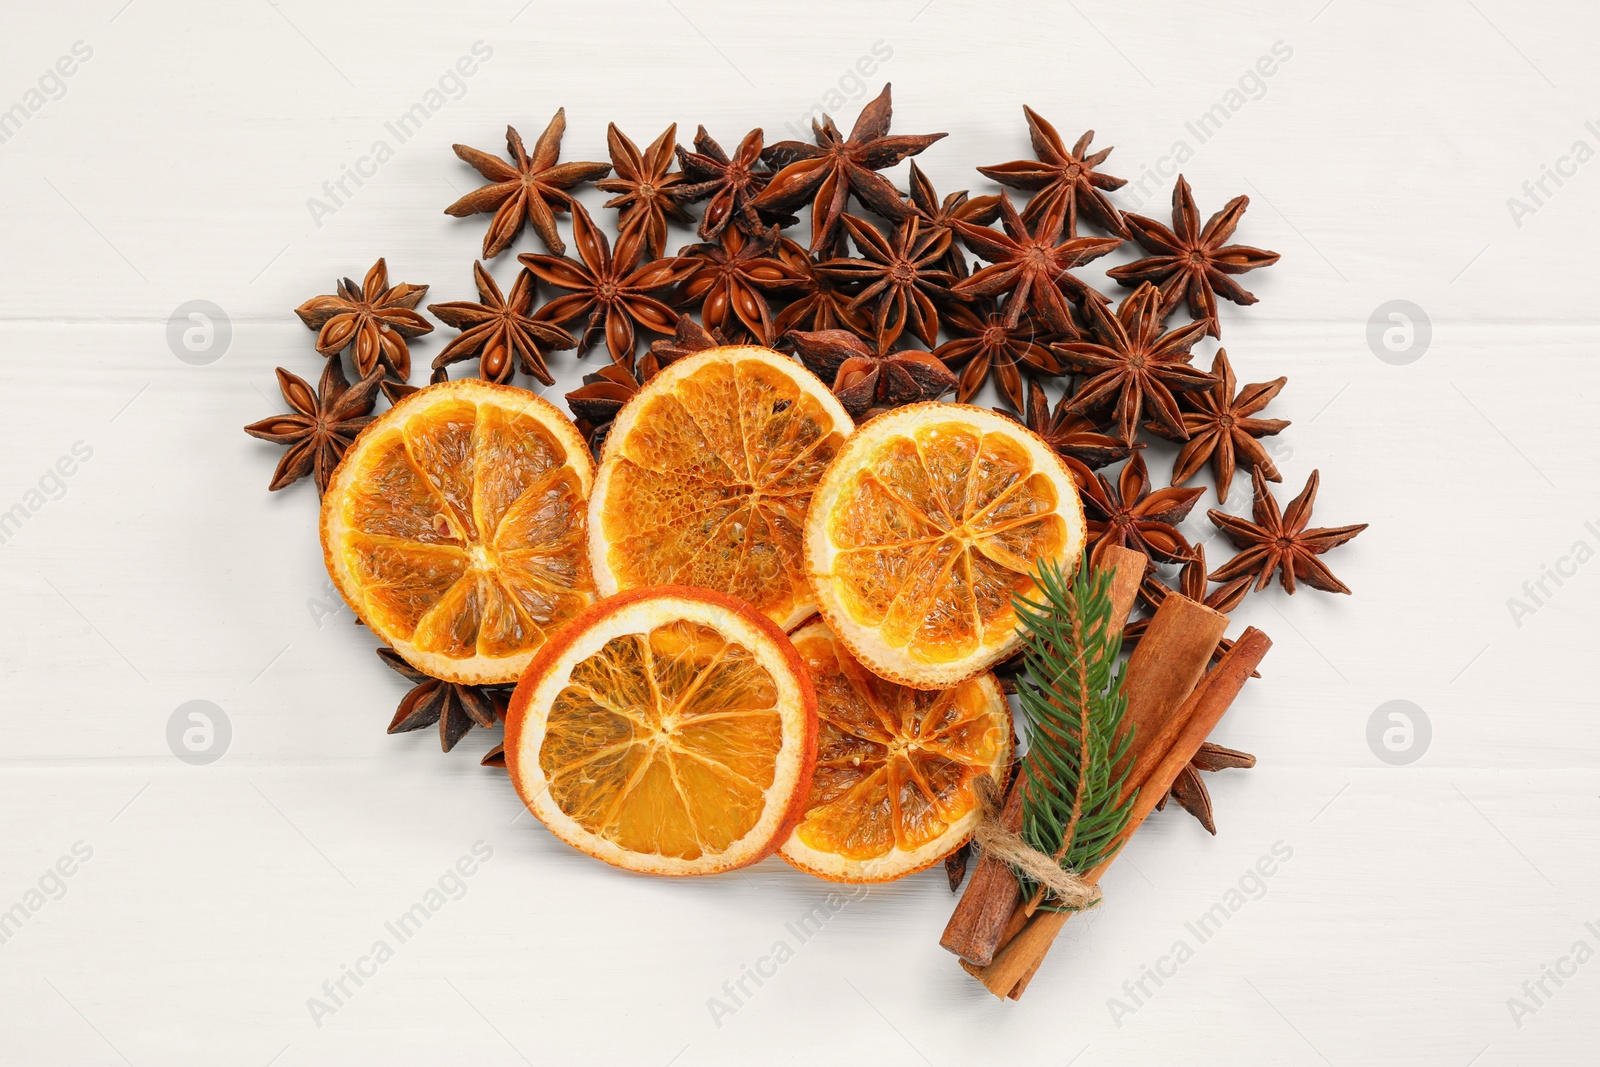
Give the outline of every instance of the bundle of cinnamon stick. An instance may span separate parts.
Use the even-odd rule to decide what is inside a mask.
[[[1167,794],[1174,780],[1199,750],[1272,644],[1262,631],[1249,627],[1210,671],[1208,666],[1227,625],[1228,617],[1192,599],[1173,593],[1163,600],[1127,665],[1125,729],[1132,730],[1125,795],[1138,794],[1131,816],[1110,857],[1084,876],[1089,883],[1097,882],[1134,831]],[[1017,999],[1024,991],[1072,912],[1039,910],[1036,901],[1023,901],[1015,872],[996,857],[982,856],[940,942],[960,957],[963,966],[997,996]],[[1114,546],[1099,552],[1096,565],[1112,568],[1113,617],[1118,626],[1125,624],[1148,561],[1142,553]],[[1025,772],[1018,773],[998,818],[1002,828],[1015,831],[1021,824]]]

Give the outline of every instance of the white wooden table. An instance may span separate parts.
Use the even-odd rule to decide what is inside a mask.
[[[1508,1064],[1593,1062],[1600,991],[1600,727],[1594,686],[1600,499],[1592,436],[1600,357],[1592,250],[1600,240],[1600,101],[1593,5],[1496,0],[1202,5],[1033,4],[930,0],[773,6],[701,0],[591,4],[488,0],[448,5],[100,0],[11,11],[0,39],[0,345],[0,512],[12,515],[1,550],[0,1061],[9,1064],[974,1064]],[[278,452],[238,428],[279,409],[273,366],[314,378],[321,364],[290,308],[386,255],[395,280],[432,283],[429,300],[465,299],[485,220],[452,221],[440,209],[477,182],[448,145],[498,149],[508,120],[533,139],[559,104],[568,108],[565,159],[602,159],[608,119],[643,143],[674,119],[686,140],[701,121],[729,148],[754,124],[791,138],[814,103],[848,122],[884,79],[894,82],[897,131],[951,133],[920,159],[940,190],[994,188],[970,168],[1026,154],[1021,104],[1116,149],[1105,169],[1133,180],[1117,202],[1162,216],[1176,151],[1206,213],[1240,191],[1253,198],[1239,239],[1283,253],[1281,264],[1244,280],[1261,304],[1223,309],[1226,345],[1243,382],[1291,377],[1273,412],[1295,423],[1275,444],[1290,495],[1319,467],[1317,522],[1373,526],[1327,559],[1356,596],[1260,594],[1238,612],[1278,642],[1217,736],[1260,757],[1257,770],[1213,775],[1218,838],[1175,809],[1152,819],[1108,879],[1101,913],[1073,923],[1022,1003],[992,1000],[936,944],[952,900],[939,871],[844,897],[772,860],[739,875],[684,884],[624,876],[554,842],[478,758],[496,739],[478,731],[445,757],[431,731],[390,738],[383,730],[403,689],[327,586],[315,537],[312,486],[265,493]],[[201,765],[174,757],[168,724],[190,700],[213,704],[221,759]],[[193,300],[220,307],[230,336],[196,352],[169,343],[171,318]],[[1409,752],[1368,743],[1375,715],[1391,700],[1414,704]],[[429,916],[402,941],[388,927],[420,902]],[[583,369],[569,352],[556,358],[562,393]],[[1387,304],[1411,303],[1409,347]],[[424,365],[452,330],[414,346]]]

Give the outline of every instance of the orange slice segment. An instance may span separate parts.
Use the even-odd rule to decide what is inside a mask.
[[[818,478],[854,427],[831,391],[795,361],[764,348],[737,346],[707,350],[673,364],[654,377],[620,412],[607,439],[589,506],[590,559],[600,594],[666,583],[708,588],[747,600],[785,629],[791,629],[817,610],[813,594],[803,575],[801,539],[805,513]]]
[[[418,670],[449,681],[482,684],[514,682],[550,633],[593,601],[586,546],[586,506],[594,475],[589,453],[574,425],[550,403],[522,389],[468,379],[431,385],[403,399],[365,429],[341,462],[322,501],[321,530],[325,561],[335,585],[363,622]]]
[[[968,839],[982,817],[976,781],[986,774],[1003,783],[1012,761],[1012,717],[1005,697],[993,674],[984,673],[938,693],[910,688],[877,677],[859,663],[820,619],[801,628],[791,637],[817,688],[819,725],[817,763],[804,815],[779,854],[794,866],[825,879],[851,883],[886,882],[924,869],[946,857]]]
[[[564,628],[535,657],[511,698],[504,751],[509,772],[525,804],[557,837],[592,856],[628,870],[667,875],[710,874],[742,867],[770,855],[789,836],[810,788],[817,730],[815,694],[795,649],[778,627],[748,604],[705,590],[660,586],[601,599]]]
[[[1071,571],[1085,543],[1085,523],[1077,489],[1065,465],[1046,444],[1020,425],[990,411],[959,404],[925,403],[898,408],[863,425],[836,455],[814,493],[805,524],[805,567],[823,617],[853,655],[878,675],[919,689],[947,688],[986,669],[1018,648],[1013,597],[1034,593],[1033,573],[1041,559],[1054,559]]]

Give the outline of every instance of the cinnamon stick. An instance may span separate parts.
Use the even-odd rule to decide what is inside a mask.
[[[1003,862],[985,854],[980,858],[941,939],[941,945],[965,959],[984,964],[991,962],[1021,896],[1016,874]],[[1095,565],[1113,568],[1110,590],[1113,625],[1120,629],[1126,622],[1149,560],[1141,553],[1112,544],[1096,554]],[[1021,827],[1024,772],[1019,772],[997,819],[1001,827],[1014,833]]]
[[[1110,857],[1087,875],[1089,881],[1098,881],[1134,831],[1151,812],[1218,723],[1272,645],[1270,639],[1260,631],[1249,627],[1214,669],[1210,671],[1174,714],[1151,737],[1134,762],[1128,785],[1140,789],[1134,810]],[[973,972],[996,996],[1020,997],[1072,912],[1038,912],[1024,924],[987,966]]]

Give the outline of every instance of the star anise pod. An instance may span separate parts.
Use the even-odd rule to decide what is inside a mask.
[[[825,272],[822,264],[799,244],[787,238],[780,237],[776,256],[795,274],[795,281],[787,301],[774,318],[774,333],[780,336],[793,330],[806,329],[816,331],[844,328],[864,337],[872,332],[872,325],[866,315],[851,306],[854,295],[847,286]]]
[[[637,339],[636,326],[661,335],[673,332],[678,313],[653,295],[688,277],[694,265],[677,257],[643,261],[645,234],[638,229],[620,236],[614,256],[609,242],[579,202],[572,203],[573,237],[582,262],[570,258],[526,253],[519,256],[519,261],[546,283],[571,292],[552,300],[541,308],[541,316],[565,324],[586,312],[590,315],[579,344],[579,355],[586,355],[601,334],[614,361],[632,368]]]
[[[338,359],[328,359],[316,391],[304,380],[281,367],[276,370],[282,395],[293,411],[248,424],[243,431],[254,437],[288,447],[276,469],[268,490],[279,490],[311,472],[319,494],[325,491],[333,471],[359,432],[374,420],[371,414],[384,370],[376,368],[352,388]]]
[[[676,124],[672,124],[643,152],[612,123],[608,127],[608,147],[615,177],[600,179],[595,184],[600,190],[618,194],[603,205],[619,209],[618,239],[635,230],[643,230],[648,255],[660,258],[666,243],[668,218],[687,225],[695,220],[681,205],[687,198],[684,174],[669,171],[674,159]]]
[[[696,352],[727,345],[727,341],[719,331],[707,329],[688,315],[680,315],[672,337],[652,342],[646,357],[640,360],[637,369],[641,381],[646,381],[661,368]]]
[[[1186,299],[1191,316],[1206,324],[1206,332],[1215,337],[1221,337],[1216,300],[1218,294],[1240,305],[1255,304],[1258,298],[1227,277],[1274,264],[1280,258],[1277,253],[1241,245],[1223,245],[1233,234],[1250,200],[1245,194],[1233,198],[1201,228],[1198,212],[1188,183],[1179,175],[1173,193],[1173,229],[1159,222],[1130,212],[1125,218],[1136,242],[1153,256],[1108,270],[1106,274],[1128,288],[1146,282],[1160,285],[1165,315]]]
[[[506,768],[507,765],[503,742],[496,745],[487,752],[480,761],[481,766],[489,767]]]
[[[584,374],[581,387],[565,394],[565,399],[578,427],[598,459],[601,448],[618,412],[638,391],[641,383],[629,369],[617,363],[611,363],[597,371]]]
[[[888,136],[892,112],[890,84],[886,84],[880,95],[864,107],[847,138],[841,133],[830,116],[824,115],[822,123],[812,122],[816,145],[787,140],[771,146],[764,155],[769,162],[781,166],[753,205],[760,211],[788,210],[810,199],[812,208],[812,252],[827,248],[833,240],[851,193],[878,215],[897,223],[912,211],[893,184],[877,173],[923,151],[946,134]]]
[[[1283,590],[1292,595],[1299,582],[1328,592],[1351,593],[1317,557],[1353,538],[1367,527],[1367,523],[1330,528],[1307,528],[1320,482],[1319,472],[1314,470],[1302,491],[1281,514],[1260,466],[1252,472],[1253,498],[1253,523],[1213,508],[1207,515],[1241,552],[1209,576],[1214,582],[1249,576],[1255,578],[1254,590],[1264,590],[1277,570]]]
[[[1121,237],[1130,236],[1122,216],[1101,190],[1115,190],[1126,184],[1126,180],[1101,173],[1095,169],[1110,155],[1111,147],[1086,155],[1094,134],[1092,130],[1084,133],[1069,152],[1056,128],[1025,104],[1024,109],[1031,141],[1037,158],[978,168],[979,172],[1007,187],[1037,191],[1023,213],[1024,220],[1031,222],[1062,202],[1066,205],[1066,233],[1075,235],[1079,212]]]
[[[936,342],[940,317],[933,298],[948,299],[955,276],[939,266],[951,243],[950,232],[924,232],[920,218],[909,216],[888,237],[868,221],[846,214],[842,220],[860,254],[860,258],[835,258],[820,264],[820,272],[840,283],[860,287],[848,306],[855,311],[872,310],[872,330],[879,352],[888,352],[906,329],[931,348]]]
[[[775,226],[756,236],[747,236],[737,227],[726,227],[717,241],[691,245],[680,250],[680,256],[694,263],[696,270],[682,282],[680,290],[683,302],[701,307],[701,321],[706,328],[719,331],[735,343],[747,333],[759,344],[771,346],[776,334],[771,309],[764,293],[795,286],[799,280],[796,272],[776,256],[779,229]]]
[[[1019,315],[1014,321],[991,300],[981,300],[971,305],[952,304],[945,308],[945,326],[950,339],[933,350],[933,354],[947,365],[960,370],[956,401],[966,403],[976,394],[986,380],[993,379],[1002,394],[1015,410],[1022,411],[1024,406],[1023,368],[1049,375],[1060,375],[1065,368],[1049,346],[1050,335],[1029,315]]]
[[[956,295],[987,296],[1010,293],[1006,303],[1007,322],[1014,325],[1023,311],[1032,309],[1044,323],[1057,332],[1071,334],[1077,331],[1067,300],[1080,304],[1098,304],[1103,298],[1070,273],[1070,268],[1079,266],[1112,251],[1122,242],[1118,238],[1064,237],[1066,203],[1060,201],[1039,216],[1031,231],[1016,210],[1008,194],[999,195],[1003,233],[958,219],[950,224],[975,253],[990,264],[954,286]]]
[[[972,197],[964,190],[949,194],[941,201],[931,182],[913,160],[910,165],[910,203],[913,211],[922,221],[924,231],[931,233],[952,232],[951,221],[959,220],[975,226],[987,227],[999,218],[1000,208],[999,197],[994,195]],[[952,242],[941,265],[959,279],[968,276],[967,261],[959,246]]]
[[[437,372],[454,363],[477,356],[481,377],[500,384],[511,381],[518,360],[524,372],[546,385],[555,383],[544,358],[548,351],[574,348],[578,341],[566,330],[531,313],[535,292],[534,276],[526,270],[520,270],[509,297],[505,297],[482,263],[475,261],[473,271],[480,302],[460,301],[429,305],[431,313],[462,332],[434,357],[433,366]]]
[[[1185,562],[1193,556],[1194,550],[1176,526],[1185,519],[1204,490],[1196,488],[1170,487],[1151,492],[1147,467],[1142,456],[1134,455],[1123,467],[1115,486],[1102,474],[1095,475],[1093,482],[1080,485],[1090,542],[1096,548],[1103,544],[1117,544],[1142,552],[1153,560],[1164,562]]]
[[[1180,806],[1196,817],[1207,831],[1214,836],[1216,832],[1211,799],[1199,772],[1212,772],[1229,768],[1250,768],[1255,766],[1257,760],[1251,754],[1204,742],[1190,762],[1179,773],[1168,793],[1157,804],[1157,810],[1163,810],[1169,799],[1176,800]]]
[[[364,378],[380,363],[403,382],[410,375],[410,358],[406,339],[432,332],[433,326],[420,314],[413,310],[427,292],[428,286],[407,284],[389,285],[385,258],[379,258],[359,286],[348,277],[338,282],[336,294],[312,297],[294,310],[306,327],[318,331],[316,350],[326,357],[335,358],[353,344],[357,374]]]
[[[876,410],[884,410],[910,403],[936,399],[955,388],[957,377],[928,352],[903,350],[888,355],[880,349],[875,350],[855,334],[845,330],[797,331],[784,335],[783,346],[792,350],[804,365],[825,382],[830,382],[832,391],[854,420]]]
[[[1159,291],[1147,283],[1125,298],[1114,314],[1094,301],[1084,307],[1093,339],[1055,343],[1053,350],[1067,366],[1091,376],[1081,383],[1069,407],[1084,414],[1108,409],[1119,436],[1133,441],[1148,406],[1151,417],[1167,434],[1181,441],[1188,437],[1174,393],[1213,385],[1211,376],[1189,364],[1191,346],[1204,335],[1204,323],[1191,323],[1164,334]]]
[[[395,381],[386,378],[380,384],[381,390],[392,406],[411,394],[418,392],[421,387]],[[429,377],[429,385],[449,380],[447,369],[440,367],[432,370]]]
[[[1142,444],[1130,445],[1122,440],[1098,432],[1096,425],[1086,417],[1068,408],[1067,397],[1063,396],[1052,413],[1048,397],[1043,387],[1031,378],[1028,383],[1027,403],[1020,421],[1061,456],[1075,459],[1091,469],[1096,469],[1129,456],[1135,448],[1143,448]],[[1001,414],[1016,418],[1010,412],[996,409]]]
[[[512,687],[468,685],[439,680],[415,669],[390,648],[382,647],[376,651],[385,664],[413,683],[413,687],[402,699],[387,731],[391,734],[411,731],[438,724],[443,752],[449,752],[475,725],[489,729],[505,717]]]
[[[747,134],[730,157],[701,125],[694,140],[697,152],[691,154],[680,146],[676,152],[687,184],[680,188],[688,203],[709,199],[697,233],[705,241],[715,240],[731,222],[752,236],[763,232],[768,225],[751,205],[773,175],[761,166],[763,131],[757,128]],[[781,226],[793,225],[796,219],[786,216],[771,219]]]
[[[483,258],[492,258],[511,245],[526,224],[531,225],[551,254],[564,255],[566,248],[557,231],[554,212],[568,210],[573,201],[566,191],[580,183],[605,177],[612,170],[609,164],[597,162],[571,162],[558,165],[561,141],[566,127],[564,108],[559,109],[537,141],[531,156],[526,152],[521,137],[514,128],[507,126],[507,143],[512,164],[482,151],[460,144],[452,145],[456,154],[492,183],[465,195],[445,209],[445,213],[460,218],[477,213],[495,213],[483,243]]]
[[[1238,578],[1220,585],[1208,594],[1208,580],[1204,545],[1194,545],[1192,558],[1184,563],[1180,571],[1177,592],[1224,615],[1230,613],[1244,598],[1249,591],[1250,581],[1248,577]],[[1139,587],[1139,596],[1152,610],[1151,616],[1128,622],[1123,632],[1125,646],[1130,647],[1145,635],[1154,612],[1172,591],[1151,568],[1146,570]],[[1223,638],[1212,653],[1211,660],[1216,663],[1233,645],[1233,641]]]
[[[1260,468],[1268,480],[1281,482],[1281,476],[1264,447],[1255,438],[1277,434],[1290,425],[1287,420],[1254,418],[1281,390],[1288,380],[1282,376],[1268,383],[1248,384],[1236,396],[1236,380],[1225,351],[1219,348],[1210,370],[1216,384],[1181,395],[1182,423],[1188,436],[1174,464],[1172,485],[1186,483],[1210,459],[1215,476],[1218,501],[1227,500],[1237,463],[1247,468]],[[1164,429],[1152,423],[1148,428],[1164,436]]]

